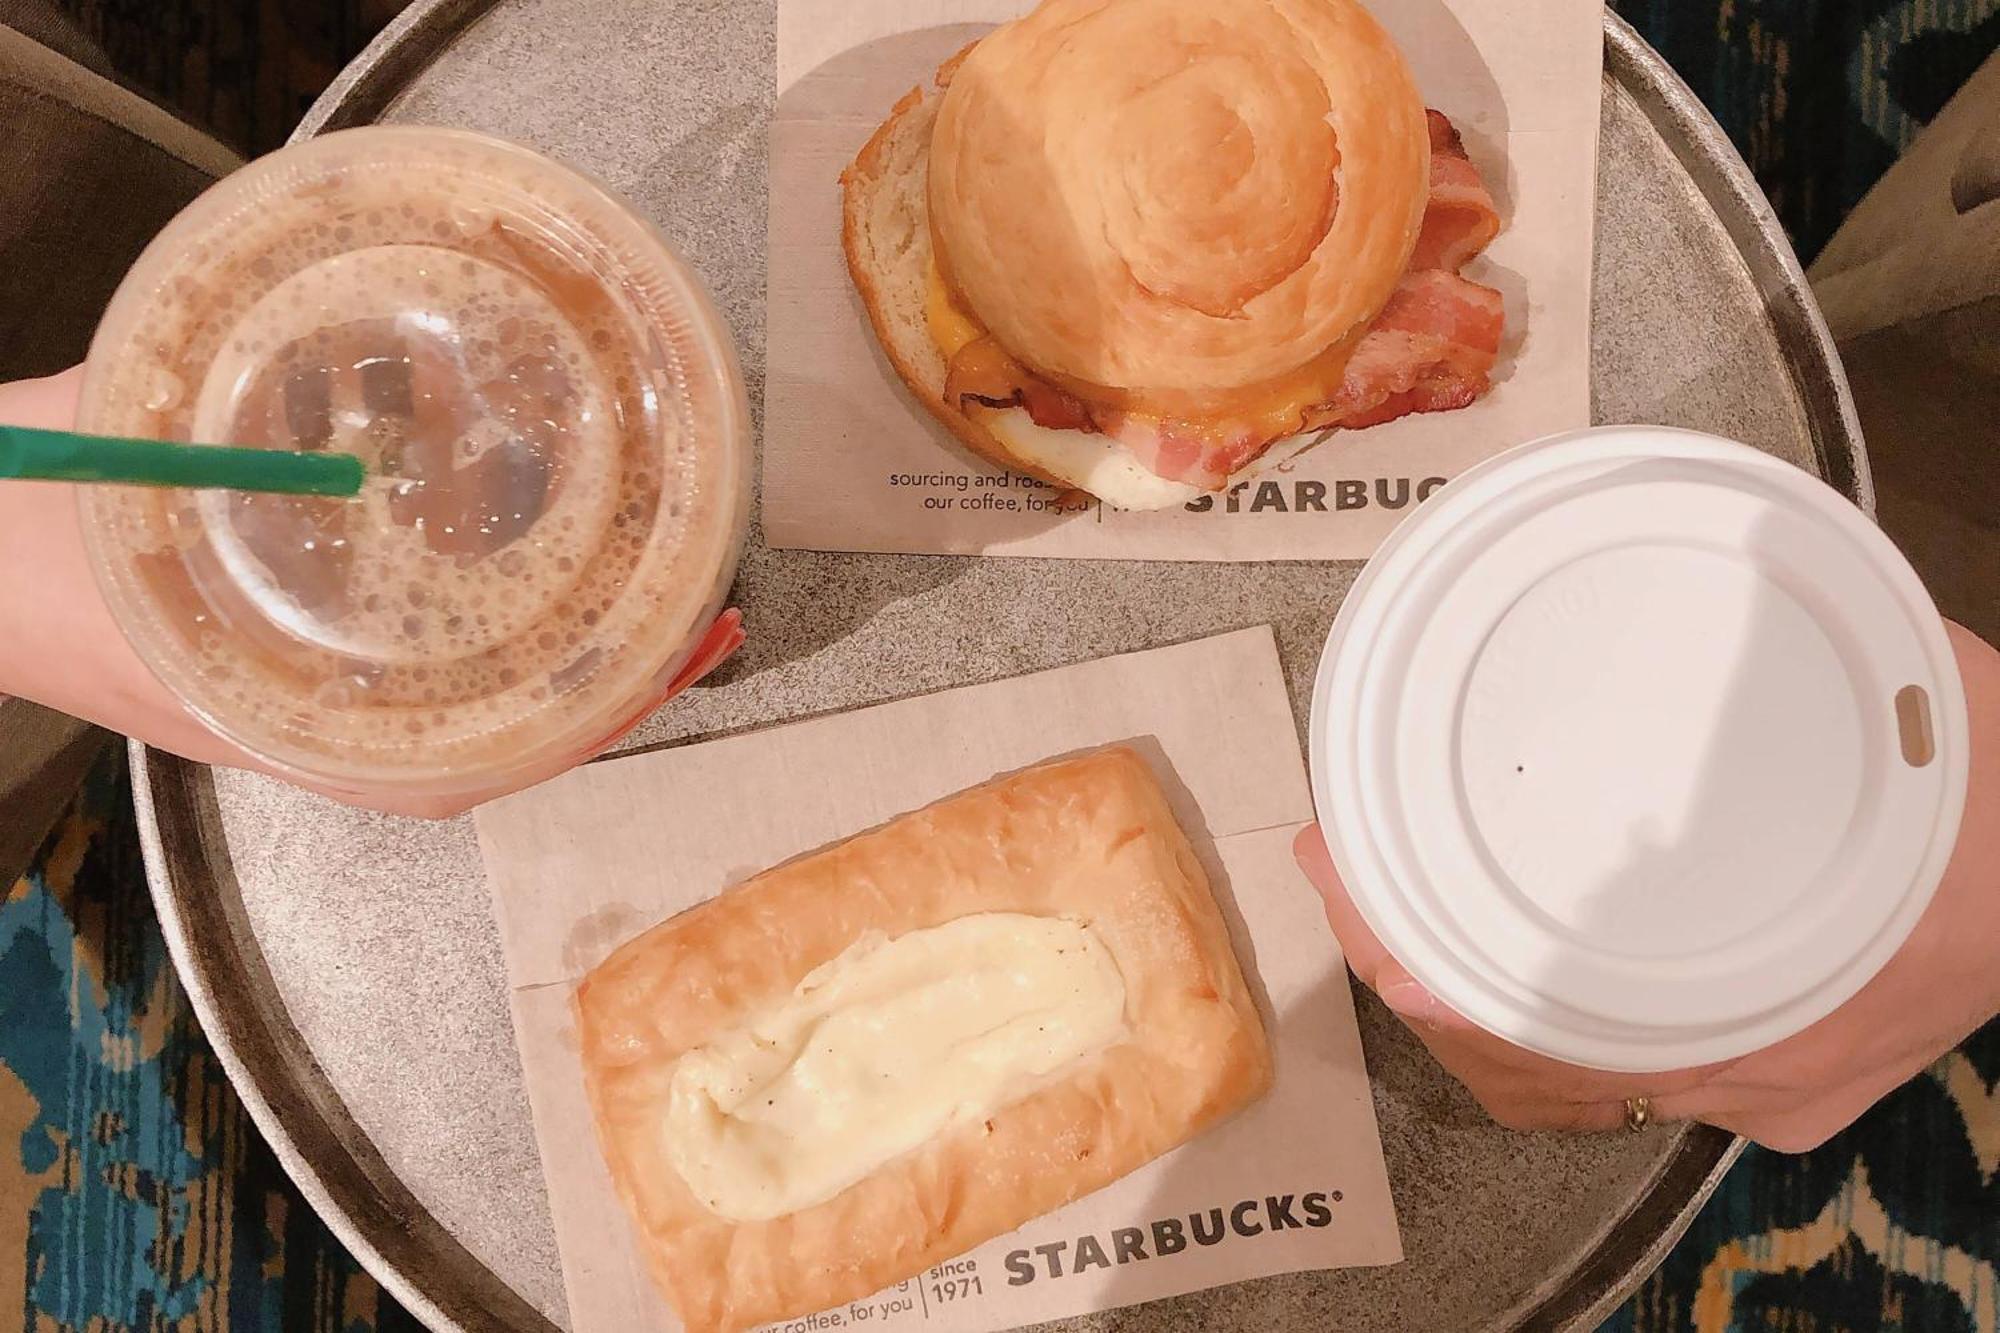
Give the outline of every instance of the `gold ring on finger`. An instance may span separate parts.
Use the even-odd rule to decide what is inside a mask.
[[[1625,1099],[1626,1127],[1635,1134],[1644,1132],[1654,1120],[1650,1098],[1643,1096],[1629,1098]]]

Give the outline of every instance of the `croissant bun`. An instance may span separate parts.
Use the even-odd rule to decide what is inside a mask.
[[[950,78],[930,151],[929,218],[941,268],[956,292],[1017,360],[1089,401],[1138,395],[1162,411],[1210,412],[1226,408],[1232,396],[1306,364],[1376,315],[1405,269],[1427,204],[1429,162],[1425,107],[1400,51],[1367,11],[1351,0],[1052,0],[977,44]]]

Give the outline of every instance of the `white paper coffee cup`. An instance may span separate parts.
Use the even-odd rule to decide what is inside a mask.
[[[1797,1033],[1851,998],[1900,947],[1933,895],[1955,841],[1966,789],[1968,724],[1962,687],[1940,616],[1907,562],[1861,512],[1807,473],[1737,443],[1668,428],[1613,427],[1554,437],[1500,455],[1449,484],[1394,531],[1355,584],[1331,630],[1317,677],[1309,732],[1315,802],[1334,861],[1355,905],[1387,949],[1444,1004],[1513,1044],[1605,1071],[1654,1072],[1733,1058]]]

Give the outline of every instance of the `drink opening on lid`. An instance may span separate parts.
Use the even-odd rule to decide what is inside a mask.
[[[1936,748],[1928,694],[1921,686],[1908,685],[1898,692],[1894,703],[1903,758],[1910,766],[1920,768],[1927,766],[1935,758]]]

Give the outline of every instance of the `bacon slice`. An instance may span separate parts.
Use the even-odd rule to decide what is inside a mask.
[[[1414,413],[1455,410],[1470,405],[1487,391],[1504,329],[1504,306],[1499,292],[1450,272],[1435,269],[1407,274],[1349,360],[1340,391],[1333,400],[1307,415],[1306,429],[1363,428]]]
[[[1095,433],[1099,428],[1084,403],[1021,366],[990,334],[962,347],[948,367],[943,397],[962,411],[969,400],[994,408],[1025,407],[1035,424],[1052,429],[1071,429]]]
[[[1104,430],[1128,449],[1143,466],[1162,478],[1212,490],[1220,490],[1232,474],[1250,463],[1279,437],[1248,422],[1199,423],[1121,413],[1102,422]]]
[[[1430,195],[1421,231],[1410,265],[1412,270],[1441,269],[1456,272],[1488,246],[1501,229],[1501,219],[1491,194],[1466,152],[1461,135],[1449,119],[1433,109],[1427,113],[1431,142],[1431,176]]]
[[[1430,270],[1407,275],[1348,361],[1341,387],[1333,399],[1304,411],[1293,427],[1277,432],[1245,422],[1192,423],[1124,415],[1100,423],[1157,476],[1208,489],[1218,489],[1280,437],[1334,428],[1360,429],[1416,413],[1454,410],[1470,405],[1486,392],[1505,326],[1501,293],[1444,270]]]
[[[1457,410],[1486,394],[1504,330],[1504,306],[1499,292],[1461,277],[1457,271],[1486,248],[1502,228],[1497,207],[1452,122],[1440,112],[1428,112],[1433,167],[1430,198],[1409,270],[1352,352],[1333,398],[1249,420],[1183,421],[1093,407],[1037,377],[1009,355],[990,334],[963,348],[949,365],[944,397],[957,407],[973,401],[994,407],[1023,406],[1040,426],[1108,434],[1131,451],[1142,465],[1163,478],[1217,491],[1280,438],[1332,428],[1359,429],[1418,413]]]

